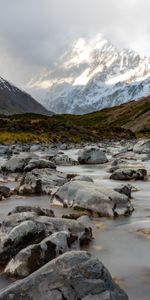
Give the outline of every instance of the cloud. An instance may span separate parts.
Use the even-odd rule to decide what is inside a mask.
[[[92,37],[98,33],[102,33],[107,38],[113,42],[116,46],[123,47],[130,47],[144,54],[149,55],[150,51],[150,44],[149,40],[150,32],[150,20],[149,18],[150,4],[149,0],[86,0],[0,0],[0,63],[1,75],[18,85],[24,85],[33,76],[44,68],[49,67],[64,50],[70,42],[82,36]]]

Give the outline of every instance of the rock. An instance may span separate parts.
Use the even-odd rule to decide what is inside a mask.
[[[27,206],[18,206],[7,215],[17,214],[16,213],[28,212],[32,212],[36,213],[37,216],[44,216],[53,217],[55,216],[53,210],[44,208],[37,207]]]
[[[68,145],[64,143],[65,144],[61,144],[59,148],[61,150],[67,150],[68,149]]]
[[[108,160],[104,152],[102,151],[97,147],[93,147],[87,146],[89,147],[86,147],[82,150],[79,152],[78,158],[78,162],[81,164],[102,164],[107,162]]]
[[[67,251],[71,251],[73,249],[79,250],[79,245],[77,236],[65,231],[61,231],[53,234],[50,236],[42,240],[41,243],[37,244],[31,245],[22,250],[13,258],[11,260],[6,267],[4,271],[4,273],[12,277],[23,278],[27,276],[35,271],[51,260],[64,253]]]
[[[131,169],[125,168],[127,169],[118,169],[112,173],[112,176],[111,174],[110,179],[119,180],[145,180],[147,175],[147,171],[144,169]]]
[[[41,149],[41,144],[34,144],[36,145],[32,145],[30,148],[30,152],[34,152],[42,150]]]
[[[133,148],[133,151],[136,153],[140,153],[138,154],[145,153],[150,154],[150,139],[146,139],[148,140],[141,140],[136,143]]]
[[[2,156],[6,155],[10,152],[9,147],[4,145],[0,145],[0,156]]]
[[[11,193],[11,191],[9,187],[4,186],[0,186],[0,196],[2,196],[6,198],[10,197]]]
[[[84,251],[71,251],[66,253],[51,261],[37,271],[32,274],[26,278],[16,282],[0,292],[0,300],[7,300],[9,299],[14,300],[24,300],[22,299],[31,300],[35,300],[39,299],[45,300],[49,299],[50,300],[76,300],[78,299],[85,300],[87,296],[94,297],[100,297],[97,299],[107,299],[124,300],[128,300],[128,297],[123,290],[121,290],[119,286],[113,282],[113,280],[109,272],[105,267],[98,259],[94,258],[88,253]],[[111,296],[108,298],[104,298],[103,295],[107,296]]]
[[[7,161],[6,162],[1,168],[3,172],[10,173],[23,172],[24,168],[33,157],[33,155],[36,159],[38,157],[34,154],[25,153],[21,153],[23,154],[16,155],[12,157]]]
[[[62,185],[68,181],[66,174],[64,174],[55,170],[51,169],[35,169],[30,172],[28,172],[25,174],[23,176],[19,186],[16,190],[18,194],[22,195],[31,194],[50,194],[51,192],[51,188],[53,188],[57,186],[61,186]]]
[[[45,224],[51,224],[52,227],[53,225],[53,232],[64,231],[69,231],[73,234],[76,234],[78,237],[81,244],[86,244],[91,241],[93,237],[92,235],[92,231],[90,227],[86,227],[81,223],[75,220],[68,219],[62,218],[58,218],[42,217],[38,217],[37,221],[39,222],[43,222]]]
[[[72,178],[72,181],[76,181],[77,180],[82,181],[93,182],[93,179],[91,177],[83,175],[79,175],[81,176],[76,176]]]
[[[134,187],[132,185],[128,184],[124,185],[119,185],[118,187],[114,188],[114,190],[122,194],[123,194],[127,195],[130,199],[131,197],[131,193]]]
[[[31,244],[38,243],[42,241],[45,237],[52,233],[53,228],[51,224],[43,224],[45,223],[34,221],[29,220],[21,222],[18,226],[16,226],[7,234],[1,238],[0,260],[0,264],[5,264],[9,261],[11,257],[15,256],[19,251]]]
[[[52,160],[56,165],[69,166],[74,165],[78,165],[78,162],[74,160],[73,160],[66,155],[64,154],[59,154],[55,156],[52,158]]]
[[[44,159],[34,159],[30,160],[28,164],[24,167],[24,172],[28,172],[33,170],[34,169],[43,169],[45,168],[56,169],[56,166],[54,162]]]
[[[91,213],[95,213],[99,216],[112,216],[115,214],[124,215],[128,207],[131,213],[133,208],[127,196],[119,193],[111,189],[99,185],[99,186],[91,182],[81,181],[71,181],[65,184],[57,190],[55,194],[52,196],[51,201],[55,198],[62,203],[67,203],[68,206],[72,206],[77,209],[87,210],[91,212]]]

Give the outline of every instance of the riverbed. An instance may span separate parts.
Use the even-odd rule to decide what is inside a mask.
[[[150,243],[150,238],[137,234],[137,230],[147,226],[150,228],[150,181],[137,181],[132,183],[136,189],[136,191],[132,193],[133,198],[132,203],[135,209],[134,213],[129,217],[120,217],[115,219],[99,218],[92,219],[96,229],[93,230],[94,239],[85,249],[89,251],[100,259],[109,270],[112,276],[127,293],[130,300],[150,300],[150,253],[149,249]],[[85,165],[61,167],[57,167],[58,170],[70,174],[81,174],[90,176],[98,185],[102,184],[107,187],[116,187],[121,182],[108,179],[110,174],[107,171],[108,166],[107,165]],[[16,196],[12,196],[12,197],[0,203],[0,216],[2,220],[7,213],[18,205],[28,205],[45,207],[46,208],[50,208],[50,198],[47,196],[22,197]],[[71,211],[71,209],[63,209],[62,207],[52,206],[56,216],[60,216]],[[1,277],[0,282],[0,290],[10,283],[6,278]],[[63,151],[72,158],[76,158],[77,150]],[[149,173],[150,171],[150,162],[141,163],[146,167]],[[11,186],[15,185],[16,183],[9,182],[8,185]]]

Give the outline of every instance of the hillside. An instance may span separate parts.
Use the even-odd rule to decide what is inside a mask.
[[[51,113],[35,100],[28,94],[22,91],[16,87],[11,84],[7,81],[0,77],[0,114],[10,115],[12,114],[27,113],[25,112],[50,115]]]
[[[33,142],[37,141],[44,142],[72,142],[91,141],[95,142],[104,139],[116,139],[125,138],[146,137],[150,137],[150,97],[147,97],[141,100],[129,102],[129,103],[116,107],[104,109],[97,112],[84,115],[55,115],[50,117],[39,115],[29,114],[10,116],[0,116],[0,142],[18,141],[23,142]]]

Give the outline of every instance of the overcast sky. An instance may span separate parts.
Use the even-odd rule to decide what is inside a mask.
[[[51,63],[62,53],[69,43],[79,37],[94,37],[97,33],[101,33],[114,44],[119,47],[130,47],[143,54],[150,56],[150,0],[0,0],[0,76],[4,77],[19,86],[24,86],[31,78],[37,74],[44,68],[50,67]]]

